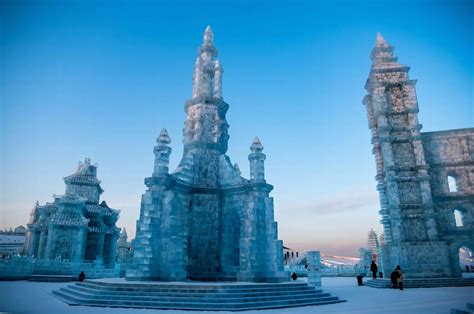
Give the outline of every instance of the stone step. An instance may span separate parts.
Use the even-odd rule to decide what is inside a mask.
[[[216,283],[208,284],[192,283],[188,282],[184,283],[150,282],[145,283],[139,282],[123,282],[119,283],[115,282],[110,282],[98,280],[85,280],[84,283],[92,284],[101,287],[131,287],[138,288],[143,287],[147,289],[151,287],[168,288],[179,288],[202,289],[213,289],[213,290],[226,288],[225,289],[260,288],[277,288],[300,287],[308,287],[308,284],[304,282],[286,283],[277,283],[273,284],[269,283],[247,283],[243,284],[225,283]]]
[[[30,275],[28,279],[29,281],[46,282],[68,282],[72,281],[76,278],[75,277],[70,275]]]
[[[94,300],[112,300],[121,302],[126,301],[139,301],[162,302],[170,302],[185,303],[189,302],[194,303],[194,302],[207,303],[228,303],[245,302],[255,302],[266,301],[308,299],[308,298],[319,299],[323,299],[329,297],[331,297],[329,293],[313,294],[310,295],[306,294],[301,295],[299,294],[291,294],[283,296],[279,295],[275,296],[241,297],[212,297],[166,296],[141,296],[119,295],[101,295],[89,294],[66,288],[60,288],[61,292],[70,294],[83,299]]]
[[[410,279],[404,280],[403,285],[404,288],[423,288],[446,287],[469,286],[474,286],[474,278],[434,278],[432,279]],[[368,280],[363,283],[367,286],[377,288],[389,288],[392,286],[389,279],[377,279],[373,280]]]
[[[77,285],[69,285],[68,288],[74,290],[78,291],[92,294],[109,295],[120,295],[124,294],[128,295],[149,296],[173,296],[177,295],[187,297],[197,296],[210,298],[211,297],[215,297],[217,298],[230,296],[237,297],[265,296],[282,295],[287,295],[289,291],[278,291],[278,290],[263,292],[228,292],[224,291],[220,292],[207,293],[171,292],[160,292],[138,291],[117,291],[101,290],[86,288],[82,286],[75,284]],[[300,290],[294,291],[294,293],[303,294],[315,294],[322,293],[322,290],[309,289],[307,290]]]
[[[196,293],[213,293],[217,291],[245,292],[259,292],[282,291],[302,291],[313,290],[315,288],[304,284],[302,285],[294,285],[284,284],[280,287],[267,287],[259,285],[251,285],[228,288],[228,287],[224,285],[215,287],[209,285],[195,286],[185,284],[181,285],[155,285],[151,284],[147,285],[124,284],[108,285],[101,285],[91,281],[81,282],[76,284],[87,288],[105,291],[140,291],[153,292]]]
[[[237,310],[260,309],[314,305],[342,302],[339,298],[305,283],[299,284],[233,284],[194,284],[184,283],[180,284],[154,283],[148,284],[128,282],[120,283],[107,283],[99,281],[88,281],[78,283],[53,291],[54,295],[70,305],[77,305],[111,307],[169,309],[194,310]]]
[[[106,307],[144,308],[161,309],[201,310],[244,310],[259,309],[276,308],[300,306],[313,305],[319,305],[344,302],[336,297],[330,297],[314,299],[312,298],[293,300],[282,300],[272,301],[250,302],[221,303],[213,302],[161,302],[139,301],[128,301],[106,300],[105,299],[95,300],[85,299],[72,296],[69,294],[58,291],[53,291],[53,294],[57,296],[65,302],[71,305],[80,305]]]

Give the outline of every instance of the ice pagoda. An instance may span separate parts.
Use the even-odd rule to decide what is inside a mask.
[[[288,277],[283,268],[282,242],[277,235],[277,224],[274,220],[273,200],[269,195],[273,187],[265,181],[263,145],[256,137],[249,149],[250,179],[243,178],[237,165],[233,165],[226,154],[229,140],[226,112],[230,106],[222,98],[222,67],[217,58],[217,50],[214,46],[212,29],[207,26],[194,68],[192,98],[185,103],[186,120],[183,131],[184,152],[180,163],[174,173],[169,173],[170,138],[165,128],[161,131],[154,149],[155,158],[154,171],[151,177],[145,179],[146,191],[142,198],[136,237],[133,243],[133,259],[126,275],[126,280],[149,280],[178,281],[188,279],[209,281],[226,280],[232,281],[277,282],[286,281]]]
[[[54,202],[43,205],[37,203],[31,213],[31,218],[28,228],[26,251],[27,255],[40,259],[50,260],[58,258],[77,263],[84,261],[95,262],[112,268],[115,264],[117,241],[120,231],[116,226],[120,211],[109,207],[105,201],[99,202],[103,191],[100,185],[101,181],[97,177],[97,165],[91,163],[90,158],[86,158],[84,162],[80,162],[75,173],[64,178],[66,189],[64,195],[54,195]],[[53,273],[61,271],[58,269],[52,269]]]

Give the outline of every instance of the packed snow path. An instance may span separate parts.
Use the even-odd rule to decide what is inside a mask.
[[[368,287],[357,287],[356,278],[339,278],[323,277],[323,288],[348,302],[338,304],[269,310],[249,311],[241,313],[261,314],[268,313],[282,314],[299,313],[303,314],[318,313],[410,313],[449,313],[451,308],[464,308],[466,303],[474,301],[474,287],[430,288],[408,289],[403,291],[388,289],[376,289]],[[48,283],[21,281],[13,282],[0,282],[0,312],[27,313],[115,313],[163,313],[176,314],[205,313],[200,312],[165,310],[161,311],[141,309],[127,309],[69,306],[52,296],[51,291],[67,285],[69,283]],[[227,312],[205,312],[209,313],[229,313]]]

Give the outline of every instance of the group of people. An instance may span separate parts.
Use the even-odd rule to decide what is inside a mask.
[[[390,277],[393,289],[398,289],[403,290],[403,273],[399,265],[397,265],[397,266],[391,274]],[[378,267],[374,260],[372,262],[370,268],[374,280],[377,278]]]

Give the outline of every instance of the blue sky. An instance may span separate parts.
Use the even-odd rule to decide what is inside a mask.
[[[474,27],[473,1],[294,1],[162,2],[126,1],[116,2],[68,1],[32,2],[2,1],[0,5],[1,32],[0,39],[0,146],[0,228],[25,224],[36,199],[43,203],[64,192],[63,177],[74,172],[78,161],[87,156],[99,164],[98,173],[105,191],[102,197],[111,206],[123,210],[119,221],[133,236],[141,195],[146,190],[142,180],[153,171],[153,146],[161,128],[167,127],[172,140],[171,168],[175,168],[182,154],[182,130],[184,119],[184,101],[190,98],[193,63],[206,25],[212,26],[224,71],[223,94],[230,107],[227,117],[230,127],[229,155],[247,177],[249,145],[257,134],[265,147],[267,180],[274,185],[275,211],[284,245],[298,249],[313,248],[327,253],[356,255],[370,228],[380,231],[377,196],[374,183],[375,169],[365,111],[361,101],[365,94],[364,85],[370,69],[370,53],[378,30],[392,46],[401,63],[411,66],[410,77],[418,80],[417,89],[423,131],[471,127],[474,123]]]

